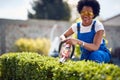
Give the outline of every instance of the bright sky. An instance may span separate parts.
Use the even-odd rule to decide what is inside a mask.
[[[25,20],[27,19],[27,10],[31,8],[30,5],[30,1],[32,0],[0,0],[0,18],[10,19],[14,19]],[[100,16],[102,19],[106,19],[116,15],[119,14],[120,14],[120,4],[119,6],[120,0],[98,0],[100,3],[101,7],[101,11]],[[71,3],[75,3],[79,0],[68,0],[70,4]]]
[[[23,20],[27,19],[27,11],[30,7],[29,1],[31,0],[0,0],[0,18],[14,19],[18,19]]]

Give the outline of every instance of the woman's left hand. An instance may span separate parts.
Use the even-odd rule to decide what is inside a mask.
[[[69,38],[65,40],[66,44],[77,45],[78,44],[82,44],[82,41],[81,41],[77,39],[71,38]]]

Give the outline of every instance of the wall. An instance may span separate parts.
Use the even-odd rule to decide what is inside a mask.
[[[116,15],[104,21],[103,22],[104,25],[106,30],[108,41],[109,39],[109,46],[113,48],[113,51],[117,48],[119,47],[120,49],[120,21],[119,23],[120,18],[120,14]],[[119,54],[120,54],[120,53],[119,52]]]
[[[109,39],[108,46],[112,48],[113,48],[113,50],[116,48],[120,47],[120,26],[105,26],[106,33],[106,37],[108,41]]]
[[[42,37],[51,38],[52,36],[52,41],[55,36],[60,36],[70,25],[70,23],[65,21],[60,21],[44,20],[29,20],[25,21],[19,20],[12,20],[0,19],[0,53],[4,53],[7,52],[12,51],[13,46],[15,41],[20,38],[22,37],[31,38],[35,38]]]
[[[70,22],[65,21],[61,21],[45,20],[25,20],[27,21],[19,20],[14,20],[0,19],[0,53],[2,53],[12,51],[12,49],[14,42],[18,39],[22,37],[30,38],[34,38],[43,37],[49,38],[53,40],[56,36],[60,36],[71,24]],[[120,28],[119,28],[120,26],[112,26],[104,24],[105,27],[107,40],[109,41],[108,46],[108,47],[113,49],[113,51],[116,47],[120,47]]]

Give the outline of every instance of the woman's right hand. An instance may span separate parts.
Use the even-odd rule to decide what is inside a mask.
[[[65,36],[63,35],[61,35],[60,38],[61,42],[62,41],[66,40]]]

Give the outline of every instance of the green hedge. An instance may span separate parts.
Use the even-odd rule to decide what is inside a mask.
[[[7,53],[1,56],[0,57],[0,80],[120,80],[120,69],[117,65],[109,64],[100,64],[93,62],[87,61],[89,62],[82,61],[78,61],[76,62],[68,60],[68,61],[62,64],[59,63],[59,59],[58,58],[54,58],[50,57],[42,56],[36,53],[30,53],[24,52],[22,53]]]

